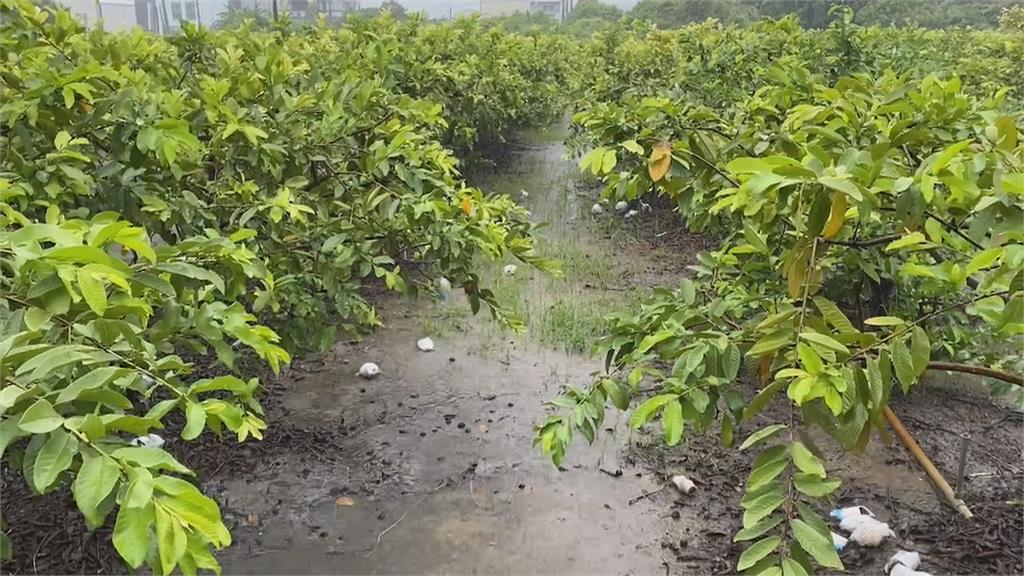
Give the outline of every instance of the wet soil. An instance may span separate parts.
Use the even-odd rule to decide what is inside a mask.
[[[226,573],[416,573],[731,574],[742,547],[730,541],[742,517],[739,502],[751,455],[722,447],[714,431],[669,450],[662,446],[656,432],[633,433],[611,412],[604,432],[592,447],[577,442],[558,470],[531,445],[533,426],[545,417],[545,403],[565,384],[583,385],[600,366],[596,360],[555,350],[535,332],[513,337],[480,318],[465,318],[465,305],[385,300],[379,305],[387,327],[360,342],[339,342],[329,353],[295,362],[280,378],[267,378],[263,402],[271,426],[264,441],[239,444],[207,437],[196,443],[169,442],[168,447],[199,473],[203,489],[220,503],[235,544],[218,554]],[[952,381],[919,386],[909,397],[894,399],[893,408],[950,481],[954,483],[961,433],[973,436],[962,495],[977,517],[967,522],[939,502],[921,470],[900,446],[873,440],[863,455],[845,455],[825,438],[815,438],[833,473],[844,480],[835,505],[865,504],[892,526],[899,538],[876,549],[847,548],[843,555],[849,573],[881,575],[884,562],[899,547],[921,551],[924,569],[934,574],[1019,574],[1024,572],[1024,508],[1016,504],[1024,491],[1024,444],[1020,414]],[[566,298],[612,306],[648,286],[676,283],[705,241],[682,233],[675,214],[655,209],[627,222],[609,214],[596,220],[589,215],[597,191],[576,180],[557,140],[511,145],[499,166],[472,176],[485,189],[516,194],[547,227],[540,232],[548,249],[570,250],[578,270],[568,270],[569,280],[554,285],[532,272],[517,282],[531,320]],[[109,542],[109,529],[88,535],[69,496],[28,497],[18,474],[4,470],[1,505],[15,545],[15,559],[3,566],[3,573],[123,573]],[[681,496],[666,479],[683,471],[697,482],[695,494]],[[369,382],[354,375],[364,361],[378,362],[384,373]],[[417,352],[415,341],[426,334],[435,339],[435,352]],[[738,440],[758,428],[755,421],[736,433]],[[781,404],[768,409],[766,420],[788,409]]]

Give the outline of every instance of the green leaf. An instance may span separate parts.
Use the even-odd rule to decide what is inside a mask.
[[[851,322],[836,304],[825,298],[818,296],[813,299],[814,304],[818,309],[825,321],[832,326],[841,334],[849,334],[858,332]]]
[[[968,275],[973,274],[994,264],[995,262],[1004,251],[1004,247],[995,247],[976,253],[972,258],[966,269]]]
[[[902,340],[897,338],[891,343],[890,348],[894,370],[904,392],[907,393],[916,381],[916,374],[912,357],[909,350]]]
[[[779,329],[763,337],[750,348],[745,355],[750,356],[760,356],[774,352],[786,346],[792,342],[794,331],[791,325]]]
[[[133,508],[122,506],[118,513],[112,538],[115,548],[128,565],[135,570],[144,562],[149,549],[149,532],[154,520],[154,506],[150,503],[143,507]]]
[[[880,409],[883,401],[883,386],[879,362],[878,358],[869,358],[866,363],[866,368],[865,370],[868,384],[869,394],[869,408],[873,411]]]
[[[85,435],[90,441],[96,442],[105,436],[106,430],[102,420],[94,414],[90,413],[85,416],[77,427],[78,431]]]
[[[202,405],[186,399],[186,413],[187,421],[186,425],[182,431],[181,437],[185,440],[192,440],[198,437],[204,429],[206,422],[206,413]]]
[[[802,332],[799,337],[812,343],[820,345],[828,349],[845,354],[849,354],[849,350],[846,346],[829,336],[815,332]]]
[[[152,268],[154,269],[189,278],[208,282],[217,288],[219,292],[225,293],[225,285],[223,279],[217,274],[213,272],[185,262],[164,262],[156,265]]]
[[[104,501],[114,488],[120,478],[121,471],[118,465],[106,457],[97,455],[87,455],[83,453],[84,461],[76,476],[72,489],[77,506],[85,518],[90,529],[95,529],[103,524],[107,512],[99,510],[100,504]]]
[[[756,415],[771,401],[781,388],[785,386],[786,380],[775,380],[760,390],[756,396],[749,402],[743,412],[743,422],[748,421]]]
[[[912,333],[911,344],[911,353],[914,372],[917,377],[924,373],[930,360],[931,346],[929,338],[926,332],[919,326],[914,326]]]
[[[171,573],[186,549],[187,539],[184,529],[179,522],[159,505],[155,509],[155,522],[159,556],[162,569],[165,576]]]
[[[707,392],[701,388],[692,388],[688,390],[688,396],[691,404],[696,411],[703,414],[710,404],[710,398]]]
[[[76,399],[82,391],[89,390],[101,387],[113,380],[128,374],[131,370],[114,366],[105,366],[93,370],[77,379],[66,388],[61,391],[56,401],[59,404],[72,401]]]
[[[841,192],[845,194],[854,200],[860,200],[862,195],[856,183],[848,179],[825,176],[818,179],[819,183],[828,188]]]
[[[741,571],[750,567],[776,549],[781,541],[781,536],[772,536],[761,540],[750,546],[741,555],[737,564],[737,570]]]
[[[107,308],[107,298],[105,286],[91,271],[85,268],[80,268],[77,273],[78,287],[81,292],[83,297],[93,312],[102,317]]]
[[[602,387],[605,391],[606,395],[617,409],[622,410],[627,410],[629,402],[628,398],[622,388],[615,380],[608,378],[602,381]]]
[[[823,369],[823,362],[816,352],[809,346],[801,342],[797,346],[798,355],[802,366],[810,375],[817,375],[821,373]]]
[[[920,232],[913,232],[893,241],[886,246],[885,251],[890,252],[904,248],[917,246],[926,242],[926,238],[924,234]]]
[[[50,320],[52,314],[46,310],[36,307],[32,307],[24,314],[24,322],[26,327],[31,331],[39,330],[46,322]]]
[[[674,400],[665,404],[662,419],[666,444],[672,446],[677,445],[682,436],[683,426],[682,405],[678,400]]]
[[[645,149],[634,140],[626,140],[620,144],[623,148],[629,151],[642,156],[645,155]]]
[[[778,525],[783,521],[783,517],[779,516],[773,516],[762,520],[750,527],[741,529],[733,538],[733,542],[738,542],[751,540],[759,537],[766,533]]]
[[[62,429],[58,429],[51,432],[47,440],[36,456],[33,472],[33,483],[37,490],[43,492],[55,482],[60,473],[68,469],[78,451],[78,443],[76,439]]]
[[[832,542],[800,519],[791,519],[790,524],[794,536],[805,551],[814,558],[817,563],[824,567],[843,571],[844,567],[835,550]]]
[[[802,473],[794,475],[794,486],[801,492],[806,495],[817,498],[823,497],[829,494],[838,488],[841,484],[841,480],[823,480],[819,475],[815,474]]]
[[[60,345],[51,348],[33,357],[17,368],[16,375],[22,376],[30,372],[29,376],[19,379],[24,385],[44,377],[54,370],[68,364],[82,361],[93,360],[91,356],[80,351],[80,347],[75,345]]]
[[[243,380],[234,376],[219,376],[211,379],[205,379],[199,380],[192,384],[189,389],[189,394],[194,395],[206,392],[220,390],[235,393],[245,393],[250,391],[250,385]]]
[[[773,436],[783,430],[788,428],[788,426],[783,424],[775,424],[764,428],[752,434],[743,442],[739,448],[741,450],[751,447]]]
[[[822,463],[801,441],[794,441],[791,446],[791,454],[794,464],[802,471],[808,474],[816,475],[821,478],[825,477],[826,473]]]
[[[739,348],[734,344],[730,342],[722,354],[722,361],[723,377],[730,381],[735,380],[738,374],[741,363],[741,354]]]
[[[122,504],[123,507],[135,508],[143,507],[151,502],[153,493],[153,477],[147,468],[139,467],[133,467],[128,469],[129,482]]]
[[[641,354],[645,353],[659,343],[671,337],[675,336],[675,332],[670,330],[663,330],[656,333],[645,336],[636,350],[636,353]]]
[[[11,418],[5,418],[0,421],[0,459],[5,452],[7,447],[14,441],[29,434],[29,433],[20,429],[18,420]]]
[[[822,231],[830,213],[831,200],[829,194],[823,192],[821,193],[816,193],[810,208],[807,218],[806,234],[811,237],[818,236]]]
[[[782,570],[783,576],[809,576],[808,572],[803,567],[801,564],[792,558],[788,557],[783,559],[782,564]]]
[[[216,502],[202,494],[197,487],[188,482],[171,476],[161,475],[155,479],[155,486],[157,491],[163,495],[159,497],[160,503],[200,533],[215,546],[222,547],[231,545],[231,535],[223,524],[221,514]]]
[[[647,422],[655,415],[657,411],[667,403],[678,399],[678,394],[662,394],[649,399],[638,407],[631,416],[630,423],[632,427],[638,428]]]
[[[176,298],[177,294],[173,286],[161,277],[145,272],[137,272],[130,277],[130,281],[138,284],[142,286],[153,290],[170,298]]]
[[[42,434],[50,432],[60,427],[64,423],[64,418],[58,414],[47,400],[41,398],[37,401],[24,412],[18,422],[18,426],[24,431],[33,434]]]
[[[617,162],[616,151],[608,149],[605,153],[602,160],[602,164],[601,168],[603,173],[610,173],[614,168]]]
[[[872,317],[863,321],[865,325],[884,327],[889,326],[896,326],[905,324],[905,321],[897,317],[889,316],[878,316],[876,317]]]
[[[773,481],[781,472],[787,468],[788,464],[787,460],[783,458],[769,460],[754,467],[747,481],[747,490],[755,490]]]
[[[115,458],[141,466],[148,468],[162,469],[189,475],[193,474],[190,470],[179,462],[170,454],[161,449],[149,447],[140,446],[138,447],[129,447],[119,448],[110,454]]]
[[[102,250],[98,248],[90,246],[68,246],[52,248],[43,253],[44,258],[61,262],[66,262],[78,264],[88,264],[92,263],[105,265],[124,273],[130,273],[130,269],[124,262],[112,257]]]
[[[753,526],[779,508],[787,498],[780,490],[776,492],[769,492],[754,500],[746,509],[743,516],[743,525],[745,529]]]
[[[64,430],[56,429],[51,432],[36,457],[36,463],[32,470],[32,484],[41,492],[45,492],[57,479],[61,472],[69,468],[78,451],[78,441]]]

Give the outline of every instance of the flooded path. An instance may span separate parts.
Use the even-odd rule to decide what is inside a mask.
[[[235,544],[220,555],[225,573],[480,573],[647,574],[663,572],[660,544],[667,520],[659,516],[665,510],[646,498],[630,505],[632,499],[663,484],[624,458],[625,420],[610,412],[606,427],[619,429],[616,434],[603,434],[593,447],[574,446],[561,472],[532,445],[532,427],[545,416],[544,404],[564,383],[583,384],[599,365],[584,356],[566,354],[539,343],[546,339],[577,338],[581,349],[601,304],[600,284],[614,283],[616,273],[607,253],[609,246],[582,225],[575,195],[567,190],[572,168],[558,142],[539,142],[513,152],[506,173],[481,178],[478,183],[490,191],[518,194],[521,189],[530,191],[521,201],[550,225],[541,232],[546,246],[566,261],[567,279],[554,280],[521,266],[514,279],[497,279],[499,293],[518,299],[517,310],[531,322],[531,334],[515,337],[494,327],[484,313],[470,318],[465,303],[395,302],[384,306],[385,327],[358,344],[340,343],[318,362],[298,363],[285,379],[277,426],[343,430],[344,437],[325,439],[321,456],[286,451],[254,461],[252,472],[210,482],[234,528]],[[383,374],[370,382],[356,378],[355,371],[363,361],[379,362]],[[436,351],[421,354],[414,342],[431,335]]]
[[[326,356],[296,361],[265,399],[271,427],[264,442],[209,444],[203,461],[187,463],[210,473],[200,481],[220,503],[235,544],[219,554],[225,573],[384,574],[732,574],[743,545],[731,541],[743,514],[739,504],[753,454],[723,447],[716,430],[666,449],[656,429],[630,433],[625,418],[611,409],[596,444],[574,443],[559,471],[532,446],[532,427],[546,417],[545,403],[565,384],[584,385],[601,366],[585,353],[602,329],[601,316],[635,303],[648,286],[674,284],[700,247],[701,239],[679,233],[678,214],[654,211],[628,221],[611,214],[595,219],[589,213],[596,194],[578,182],[556,134],[518,146],[496,167],[471,178],[482,189],[515,195],[545,227],[538,231],[539,251],[562,262],[564,276],[554,277],[521,266],[512,277],[501,275],[502,261],[483,274],[500,298],[528,323],[527,334],[513,335],[497,327],[485,312],[472,317],[467,303],[388,300],[380,305],[385,327],[360,342],[341,342]],[[978,515],[973,524],[964,521],[937,500],[919,467],[901,447],[874,439],[863,454],[849,454],[821,433],[813,434],[831,473],[843,480],[833,505],[867,505],[900,536],[879,549],[848,548],[842,555],[848,573],[877,574],[897,547],[919,550],[933,573],[1020,573],[1021,514],[1001,503],[1018,497],[1022,479],[1020,417],[952,388],[920,384],[910,396],[894,398],[893,406],[942,471],[953,473],[959,453],[950,433],[986,431],[983,443],[973,452],[964,493]],[[697,481],[697,493],[683,497],[671,488],[640,498],[668,485],[667,477],[681,471]],[[790,410],[783,401],[735,432],[741,438]],[[383,374],[369,382],[354,375],[364,361],[378,362]],[[427,335],[435,341],[435,352],[419,353],[414,342]]]

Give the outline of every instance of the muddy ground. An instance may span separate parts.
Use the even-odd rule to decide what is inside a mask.
[[[205,491],[219,500],[235,544],[219,554],[225,573],[430,573],[715,574],[732,572],[741,547],[730,542],[740,519],[739,500],[749,464],[747,454],[721,448],[714,433],[665,450],[653,435],[629,433],[614,414],[595,446],[574,445],[560,471],[531,447],[533,425],[545,416],[545,403],[565,384],[584,384],[600,363],[579,352],[592,343],[597,313],[631,302],[647,287],[677,281],[703,242],[680,233],[675,215],[655,210],[626,223],[609,214],[596,221],[588,214],[596,192],[575,180],[556,138],[539,138],[511,148],[498,168],[473,177],[485,189],[516,194],[547,227],[542,230],[544,249],[566,262],[566,277],[554,280],[521,268],[513,279],[494,277],[499,293],[515,298],[518,312],[531,323],[527,335],[509,335],[482,317],[470,318],[463,303],[381,301],[386,327],[360,342],[339,342],[330,353],[297,361],[280,379],[269,379],[264,403],[271,426],[264,441],[240,446],[207,438],[198,443],[168,442],[172,451],[198,471]],[[1021,501],[1024,482],[1021,414],[954,381],[925,384],[892,405],[941,470],[954,482],[960,433],[974,437],[962,495],[977,517],[968,523],[940,503],[923,474],[902,448],[873,441],[863,456],[844,456],[823,438],[818,445],[830,458],[829,468],[844,480],[836,504],[865,504],[891,524],[900,538],[876,550],[849,549],[842,555],[849,573],[882,574],[882,564],[900,545],[923,553],[923,569],[935,574],[1019,574],[1024,572],[1024,509],[1007,501]],[[29,498],[19,476],[3,471],[2,510],[15,544],[15,560],[2,566],[5,573],[123,573],[109,543],[109,530],[87,535],[69,497]],[[692,496],[680,496],[665,479],[677,471],[692,475],[699,487]],[[370,382],[354,374],[363,361],[379,362],[384,374]],[[425,335],[435,339],[435,352],[418,353],[414,341]],[[736,434],[739,439],[757,428],[755,423]]]

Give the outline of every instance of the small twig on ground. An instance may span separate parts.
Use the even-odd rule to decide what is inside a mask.
[[[628,505],[632,506],[634,504],[642,500],[650,497],[659,493],[666,488],[663,486],[655,490],[643,494],[628,501]]]
[[[379,533],[375,542],[379,545],[383,536],[387,534],[391,530],[395,527],[407,516],[408,510],[407,510],[392,524],[380,533]]]

